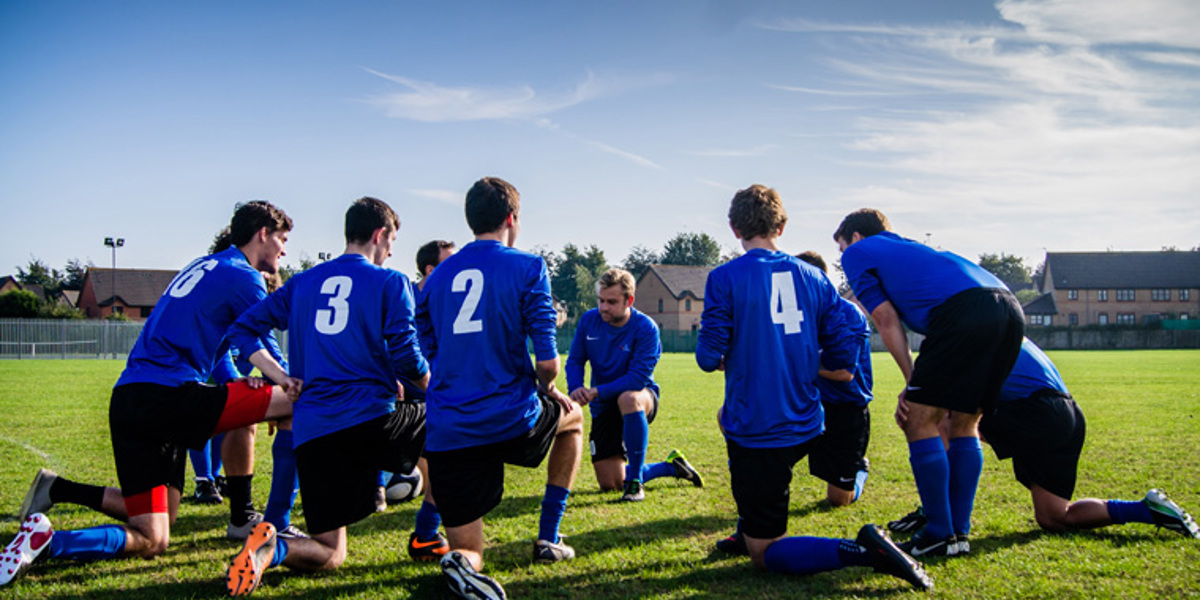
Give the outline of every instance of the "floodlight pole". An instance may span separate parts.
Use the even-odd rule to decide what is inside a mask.
[[[110,308],[110,317],[115,311],[115,301],[116,295],[115,290],[116,268],[116,249],[123,246],[125,242],[124,238],[105,237],[104,245],[112,249],[112,264]],[[108,321],[112,319],[105,318],[105,331],[108,332]],[[106,334],[106,346],[109,338]],[[111,350],[111,344],[109,349]]]

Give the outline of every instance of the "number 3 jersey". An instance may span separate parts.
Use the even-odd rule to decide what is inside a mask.
[[[179,272],[161,296],[129,355],[126,367],[116,385],[147,383],[175,386],[188,382],[208,382],[215,366],[227,353],[226,332],[237,317],[268,294],[261,274],[250,265],[241,251],[234,247],[221,252],[197,259]]]
[[[784,447],[799,444],[822,433],[824,416],[815,382],[823,349],[828,369],[852,368],[857,349],[855,337],[838,305],[836,288],[822,272],[783,252],[755,249],[715,269],[708,275],[696,357],[701,370],[714,371],[724,362],[726,385],[721,423],[730,439],[745,447]]]
[[[478,240],[468,244],[436,267],[425,283],[417,311],[422,347],[432,360],[430,385],[426,395],[427,419],[426,450],[443,451],[503,441],[529,431],[540,415],[541,407],[536,395],[537,381],[526,340],[530,340],[537,361],[556,359],[555,317],[547,269],[541,257],[504,246],[496,241]]]
[[[429,370],[417,344],[412,288],[405,274],[374,265],[361,254],[346,254],[292,276],[284,286],[241,316],[229,331],[231,345],[246,357],[263,348],[260,337],[273,328],[288,330],[290,376],[303,380],[303,391],[294,406],[293,436],[295,445],[394,412],[399,375],[417,381]]]

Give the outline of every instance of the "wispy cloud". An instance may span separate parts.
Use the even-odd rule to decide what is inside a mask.
[[[432,189],[407,189],[406,192],[416,196],[441,202],[453,205],[460,205],[463,201],[463,193],[446,190]]]
[[[541,93],[526,85],[503,88],[473,87],[466,86],[449,87],[396,75],[385,74],[371,69],[364,69],[370,73],[408,88],[404,91],[368,97],[368,102],[383,109],[387,116],[426,122],[440,122],[505,119],[527,119],[543,116],[596,98],[601,92],[592,74],[571,89],[559,92]]]
[[[582,143],[596,150],[616,156],[643,167],[661,170],[663,167],[652,160],[632,152],[626,151],[602,142],[581,136],[565,129],[548,119],[538,119],[533,123],[542,128],[559,134]]]
[[[752,148],[740,149],[710,149],[691,151],[686,153],[694,156],[707,157],[735,158],[738,157],[755,157],[764,155],[778,148],[778,144],[764,144]]]

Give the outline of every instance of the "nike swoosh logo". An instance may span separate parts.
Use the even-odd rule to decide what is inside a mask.
[[[842,482],[846,483],[847,482],[851,482],[855,481],[855,478],[839,478],[839,481]]]
[[[587,341],[593,341],[601,339],[598,337],[586,336]]]
[[[413,548],[420,549],[428,547],[440,545],[441,541],[436,539],[428,542],[421,542],[414,539],[412,545]]]
[[[910,391],[918,391],[922,389],[921,386],[907,386],[906,389]]]

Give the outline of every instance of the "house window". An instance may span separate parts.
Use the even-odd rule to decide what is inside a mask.
[[[1181,313],[1177,316],[1179,320],[1189,320],[1190,318],[1190,314],[1188,313]]]
[[[1100,302],[1108,302],[1108,289],[1097,290],[1097,300]]]
[[[1070,313],[1069,316],[1069,325],[1073,326],[1077,326],[1079,323],[1079,318],[1077,313]]]
[[[659,314],[660,313],[664,312],[664,304],[663,299],[659,298],[657,306]]]
[[[1132,325],[1136,323],[1136,317],[1134,313],[1118,313],[1116,317],[1116,323],[1122,325]]]
[[[1190,289],[1179,289],[1179,301],[1190,301]]]
[[[1074,289],[1069,289],[1071,290],[1067,290],[1067,300],[1078,300],[1078,290]]]
[[[1170,289],[1152,289],[1151,292],[1152,297],[1152,301],[1170,301],[1171,297],[1171,293]]]
[[[1030,324],[1033,325],[1044,326],[1048,326],[1052,324],[1052,315],[1035,315],[1030,315]]]
[[[113,311],[116,314],[124,314],[124,307],[115,305],[114,304]]]
[[[1131,302],[1136,300],[1136,294],[1134,289],[1118,289],[1116,292],[1116,301],[1121,302]]]
[[[1109,322],[1109,318],[1107,313],[1098,313],[1098,325],[1107,325]]]
[[[685,311],[690,312],[692,309],[692,302],[690,298],[686,299],[685,300]]]

